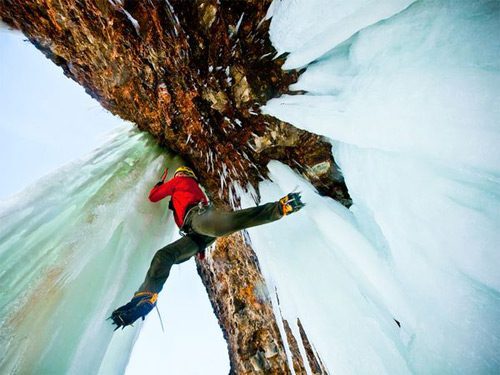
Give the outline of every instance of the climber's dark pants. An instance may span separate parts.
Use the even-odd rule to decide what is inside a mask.
[[[172,264],[180,264],[187,260],[213,243],[217,237],[224,236],[248,228],[276,221],[282,217],[279,201],[246,209],[229,212],[218,211],[211,206],[207,206],[202,208],[196,207],[190,210],[186,216],[183,228],[187,235],[157,251],[153,259],[144,281],[138,291],[160,292],[169,275]]]

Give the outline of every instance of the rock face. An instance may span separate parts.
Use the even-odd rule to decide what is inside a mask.
[[[269,294],[253,251],[240,233],[218,240],[215,249],[206,262],[214,263],[207,267],[202,263],[198,262],[198,271],[205,281],[206,288],[228,345],[232,372],[238,374],[268,373],[281,374],[290,373],[283,343],[270,301]]]
[[[46,56],[63,69],[65,74],[80,84],[108,110],[153,135],[159,142],[182,156],[195,170],[212,201],[222,209],[239,205],[235,187],[256,186],[267,174],[266,164],[272,159],[282,161],[311,181],[320,193],[330,196],[347,206],[350,202],[346,187],[333,159],[330,144],[319,137],[260,113],[259,106],[271,98],[287,92],[289,84],[297,79],[297,72],[284,73],[281,69],[283,59],[277,58],[267,36],[269,21],[264,18],[271,0],[224,1],[208,0],[157,0],[143,1],[121,0],[66,0],[52,1],[0,0],[0,16],[5,23],[22,31]],[[232,370],[237,373],[290,373],[284,346],[255,254],[239,234],[219,240],[208,261],[198,262],[198,269],[208,292],[229,346]],[[297,373],[305,372],[301,357],[294,355],[294,367]]]
[[[249,183],[255,187],[259,180],[266,176],[266,164],[271,159],[281,160],[311,179],[320,191],[349,204],[344,184],[335,169],[330,145],[317,136],[259,113],[259,105],[271,98],[287,91],[288,85],[296,80],[297,72],[286,73],[281,70],[283,59],[274,59],[275,53],[267,37],[269,21],[265,17],[270,0],[238,1],[129,1],[41,1],[1,0],[0,15],[4,22],[23,31],[27,37],[70,77],[79,83],[108,110],[154,135],[158,141],[184,157],[193,167],[215,200],[228,201],[235,181],[245,188]]]

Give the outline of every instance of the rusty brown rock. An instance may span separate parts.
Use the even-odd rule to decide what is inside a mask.
[[[245,188],[249,184],[256,187],[260,179],[267,174],[266,165],[271,158],[284,162],[311,180],[320,192],[349,205],[350,201],[343,180],[334,178],[333,168],[321,178],[305,172],[320,162],[330,162],[334,165],[330,145],[321,138],[260,113],[257,107],[269,99],[287,91],[289,84],[296,80],[297,72],[284,73],[281,68],[284,59],[271,59],[276,54],[267,37],[269,21],[263,21],[270,1],[192,1],[172,0],[168,2],[158,0],[145,2],[133,1],[45,1],[1,0],[0,14],[4,22],[23,31],[27,37],[70,77],[79,83],[107,109],[154,135],[159,141],[181,155],[194,167],[213,199],[227,201],[235,181]],[[275,147],[271,153],[257,154],[249,144],[255,136],[274,138],[268,133],[280,129],[282,138],[288,131],[301,134],[289,140],[285,146]],[[219,175],[224,165],[227,173],[222,182]],[[311,152],[321,159],[311,164]]]
[[[292,358],[293,360],[294,370],[296,374],[305,374],[307,373],[300,353],[297,341],[293,333],[287,320],[283,318],[284,327],[291,352]]]
[[[231,367],[231,373],[244,374],[264,373],[269,374],[290,374],[283,342],[274,315],[267,288],[254,253],[250,246],[246,242],[241,232],[231,236],[218,239],[216,244],[207,261],[197,262],[198,271],[204,280],[208,295],[218,317],[225,338],[228,344]],[[213,263],[209,267],[205,267],[205,262]]]

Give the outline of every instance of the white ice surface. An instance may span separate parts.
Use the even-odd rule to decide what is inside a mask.
[[[374,148],[428,158],[462,168],[473,168],[480,172],[499,174],[500,147],[500,134],[497,127],[500,122],[500,74],[500,39],[493,37],[500,28],[500,17],[487,6],[476,3],[470,5],[442,4],[420,2],[391,19],[364,30],[342,45],[332,50],[311,65],[292,88],[298,90],[307,90],[310,95],[286,96],[272,100],[267,105],[265,111],[308,130],[325,135],[333,139],[365,148]]]
[[[384,263],[373,246],[356,226],[353,214],[331,199],[320,197],[311,186],[286,167],[276,162],[269,165],[273,182],[261,183],[261,192],[265,200],[275,200],[298,186],[307,204],[303,211],[272,224],[250,229],[250,235],[271,290],[277,288],[283,314],[293,328],[297,317],[301,320],[311,341],[330,371],[338,373],[370,373],[409,373],[407,366],[399,347],[393,344],[400,334],[392,318],[406,307],[401,304],[402,297],[389,273],[390,267]],[[396,312],[389,308],[395,305],[399,306]],[[386,288],[382,296],[378,288]],[[250,198],[244,205],[252,205]]]
[[[388,18],[401,11],[416,0],[386,0],[382,2],[373,0],[353,0],[349,1],[335,0],[309,0],[297,1],[275,0],[272,4],[269,13],[273,18],[270,30],[270,38],[280,55],[285,52],[290,53],[283,67],[287,69],[294,69],[303,67],[350,37],[359,30],[381,20]]]
[[[331,140],[335,157],[343,172],[354,204],[349,211],[328,199],[319,197],[310,186],[279,163],[270,163],[274,184],[262,183],[263,201],[273,200],[299,185],[304,192],[308,205],[303,212],[272,225],[249,230],[268,279],[278,288],[283,315],[292,322],[299,317],[330,372],[343,374],[363,373],[495,373],[500,371],[500,325],[500,256],[498,249],[500,242],[500,38],[500,2],[419,1],[390,17],[382,16],[369,22],[355,8],[366,3],[350,3],[330,9],[321,2],[283,1],[274,6],[270,37],[279,52],[291,52],[286,67],[309,66],[292,89],[308,91],[305,95],[284,96],[267,102],[265,112],[307,130],[324,135]],[[349,19],[349,37],[344,38],[344,20]],[[393,317],[402,323],[401,330],[394,324]],[[334,18],[326,15],[339,11]],[[330,25],[323,22],[328,16]]]

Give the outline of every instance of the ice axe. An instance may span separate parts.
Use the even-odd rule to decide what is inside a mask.
[[[161,181],[164,182],[167,176],[168,172],[168,168],[165,168],[163,175],[162,173]]]

